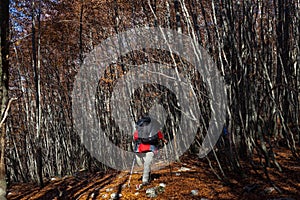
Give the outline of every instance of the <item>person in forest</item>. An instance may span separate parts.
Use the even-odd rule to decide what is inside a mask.
[[[135,143],[134,150],[136,154],[136,158],[135,158],[138,165],[140,166],[144,165],[143,173],[142,178],[142,184],[138,184],[136,188],[137,190],[146,185],[149,184],[150,179],[151,165],[152,162],[154,157],[158,151],[160,142],[166,143],[168,142],[164,137],[164,135],[160,129],[160,125],[158,121],[151,117],[146,113],[137,121],[136,126],[136,130],[135,130],[133,135],[134,143]]]

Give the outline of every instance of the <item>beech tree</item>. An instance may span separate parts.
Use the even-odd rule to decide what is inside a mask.
[[[6,199],[6,173],[5,158],[6,140],[5,142],[6,134],[6,129],[5,122],[7,115],[7,111],[9,107],[8,102],[8,86],[9,64],[9,0],[5,0],[0,2],[0,26],[1,24],[0,35],[1,39],[0,40],[0,87],[1,111],[1,115],[0,130],[1,137],[0,135],[0,199],[2,200]]]

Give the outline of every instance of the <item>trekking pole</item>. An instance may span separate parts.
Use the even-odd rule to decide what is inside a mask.
[[[167,146],[168,145],[164,144],[165,152],[166,150],[166,155],[169,165],[170,172],[171,178],[173,181],[172,171],[171,164],[168,154]]]
[[[134,167],[136,159],[135,155],[133,160],[131,169],[129,178],[127,186],[130,187],[130,183],[133,172]]]

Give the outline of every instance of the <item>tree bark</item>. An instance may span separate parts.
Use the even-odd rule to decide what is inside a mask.
[[[40,187],[43,187],[43,178],[42,169],[43,167],[42,158],[41,139],[40,141],[41,123],[42,114],[41,111],[41,96],[40,75],[40,36],[41,38],[40,31],[40,25],[41,3],[39,0],[37,6],[35,0],[32,0],[32,55],[33,59],[32,63],[34,72],[35,93],[36,110],[35,114],[36,118],[36,132],[35,143],[36,149],[34,153],[35,155],[36,166],[38,181]],[[37,29],[38,33],[36,35],[36,22],[38,23],[37,25]],[[38,11],[37,16],[36,13],[36,8]]]
[[[6,106],[8,99],[8,74],[9,62],[8,58],[9,52],[9,43],[8,39],[9,33],[9,0],[2,0],[0,4],[0,23],[1,27],[0,32],[1,37],[0,44],[1,51],[0,52],[0,78],[1,76],[0,85],[1,110],[1,119],[4,119],[5,115]],[[5,135],[6,131],[4,122],[0,127],[1,135],[0,146],[1,150],[0,159],[0,200],[6,199],[6,186],[7,188],[6,180],[5,155]]]

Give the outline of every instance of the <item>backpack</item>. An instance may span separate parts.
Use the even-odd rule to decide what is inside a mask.
[[[138,120],[136,124],[136,128],[138,132],[138,138],[137,143],[140,143],[154,145],[158,145],[159,141],[157,132],[158,130],[156,125],[156,121],[151,119],[150,117],[144,117],[139,120]]]

